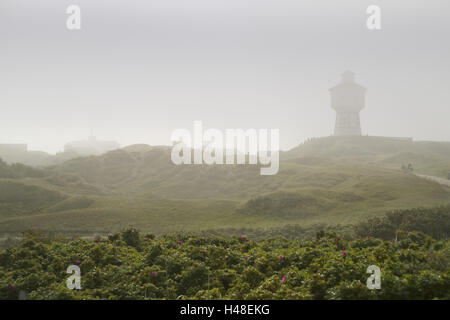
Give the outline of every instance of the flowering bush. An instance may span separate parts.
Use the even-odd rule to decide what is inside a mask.
[[[18,246],[0,251],[0,299],[18,299],[20,291],[26,292],[28,299],[244,299],[450,299],[450,240],[437,240],[419,232],[399,232],[397,241],[383,240],[365,235],[356,239],[343,239],[335,233],[320,232],[313,240],[288,240],[278,238],[254,241],[242,236],[232,238],[202,237],[179,234],[170,234],[157,238],[147,235],[141,236],[137,230],[131,229],[104,239],[93,241],[76,239],[50,238],[31,233],[26,234]],[[67,275],[66,270],[71,264],[81,268],[81,290],[69,290],[66,286]],[[365,272],[370,264],[381,268],[381,289],[369,290],[365,284],[369,275]]]

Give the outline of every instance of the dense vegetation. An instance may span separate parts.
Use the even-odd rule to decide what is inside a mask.
[[[112,235],[107,239],[93,241],[58,239],[51,239],[34,234],[28,234],[18,247],[0,251],[0,299],[17,299],[21,291],[26,292],[31,299],[252,299],[450,299],[450,241],[437,241],[419,232],[400,232],[396,242],[382,240],[370,237],[348,241],[333,233],[318,233],[316,239],[309,241],[278,239],[256,242],[243,237],[228,239],[211,237],[207,238],[172,234],[155,239],[152,235],[140,236],[136,230],[132,229]],[[66,286],[66,267],[76,264],[81,268],[81,290],[69,290]],[[367,269],[371,264],[381,267],[381,290],[370,290],[366,287]]]
[[[168,234],[157,238],[151,234],[141,235],[135,228],[91,241],[42,235],[35,232],[27,232],[18,245],[0,251],[0,299],[17,299],[21,293],[27,293],[29,299],[385,299],[450,299],[450,273],[449,208],[437,208],[433,210],[425,210],[419,220],[417,210],[388,213],[383,219],[366,221],[355,227],[356,235],[342,230],[332,231],[318,230],[311,240],[298,239],[311,234],[300,228],[285,228],[277,231],[292,231],[285,236],[254,241],[243,235],[224,238],[219,236],[192,234]],[[66,268],[70,265],[78,265],[81,270],[81,290],[69,290],[66,286]],[[370,290],[366,287],[367,269],[371,264],[381,268],[381,289]],[[377,238],[372,234],[360,235],[369,224],[373,231],[386,239]],[[424,233],[439,235],[440,241]]]
[[[357,236],[362,236],[369,234],[384,239],[393,239],[399,230],[414,231],[419,231],[427,234],[437,239],[447,239],[450,235],[450,206],[440,206],[442,207],[428,208],[417,208],[404,210],[400,210],[387,213],[385,217],[379,217],[371,218],[356,225],[355,229]]]

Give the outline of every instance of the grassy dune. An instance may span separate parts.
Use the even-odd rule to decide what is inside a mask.
[[[191,231],[233,227],[271,228],[291,224],[309,225],[323,223],[330,225],[354,223],[362,219],[383,214],[388,210],[421,207],[429,207],[450,203],[450,188],[400,171],[401,165],[411,163],[416,172],[443,176],[450,167],[450,143],[419,143],[369,137],[341,138],[329,137],[312,141],[282,154],[279,174],[272,176],[260,176],[258,166],[204,166],[194,165],[174,166],[170,160],[170,149],[166,147],[130,147],[100,156],[74,159],[59,165],[40,170],[21,166],[0,165],[0,234],[14,233],[33,228],[65,233],[108,233],[132,226],[158,234],[177,231]]]

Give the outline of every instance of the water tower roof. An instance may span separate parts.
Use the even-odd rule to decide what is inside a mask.
[[[352,82],[353,84],[354,80],[354,77],[355,73],[349,70],[346,70],[342,75],[342,82]]]
[[[342,77],[341,82],[337,85],[329,89],[330,91],[334,91],[335,89],[352,87],[355,88],[366,91],[366,88],[356,83],[354,80],[355,73],[349,70],[346,70],[342,75]]]

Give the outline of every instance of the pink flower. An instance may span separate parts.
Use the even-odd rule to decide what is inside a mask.
[[[279,257],[280,260],[283,260],[284,258],[283,254],[282,256],[281,254]]]
[[[286,277],[281,277],[283,278],[279,281],[282,283],[286,282]]]
[[[145,241],[148,241],[150,239],[147,237],[145,237]]]
[[[214,278],[211,280],[215,281],[216,279],[216,277],[212,277]]]
[[[177,243],[180,245],[182,244],[182,241],[180,240],[179,239]]]
[[[156,272],[152,272],[152,276],[155,277],[159,276],[158,275],[158,273]]]
[[[347,253],[346,251],[342,251],[342,256],[345,257],[346,257]]]
[[[10,289],[14,289],[15,288],[13,284],[9,284],[8,287]]]
[[[78,259],[76,262],[77,265],[80,265],[81,263],[80,259],[79,261]]]

